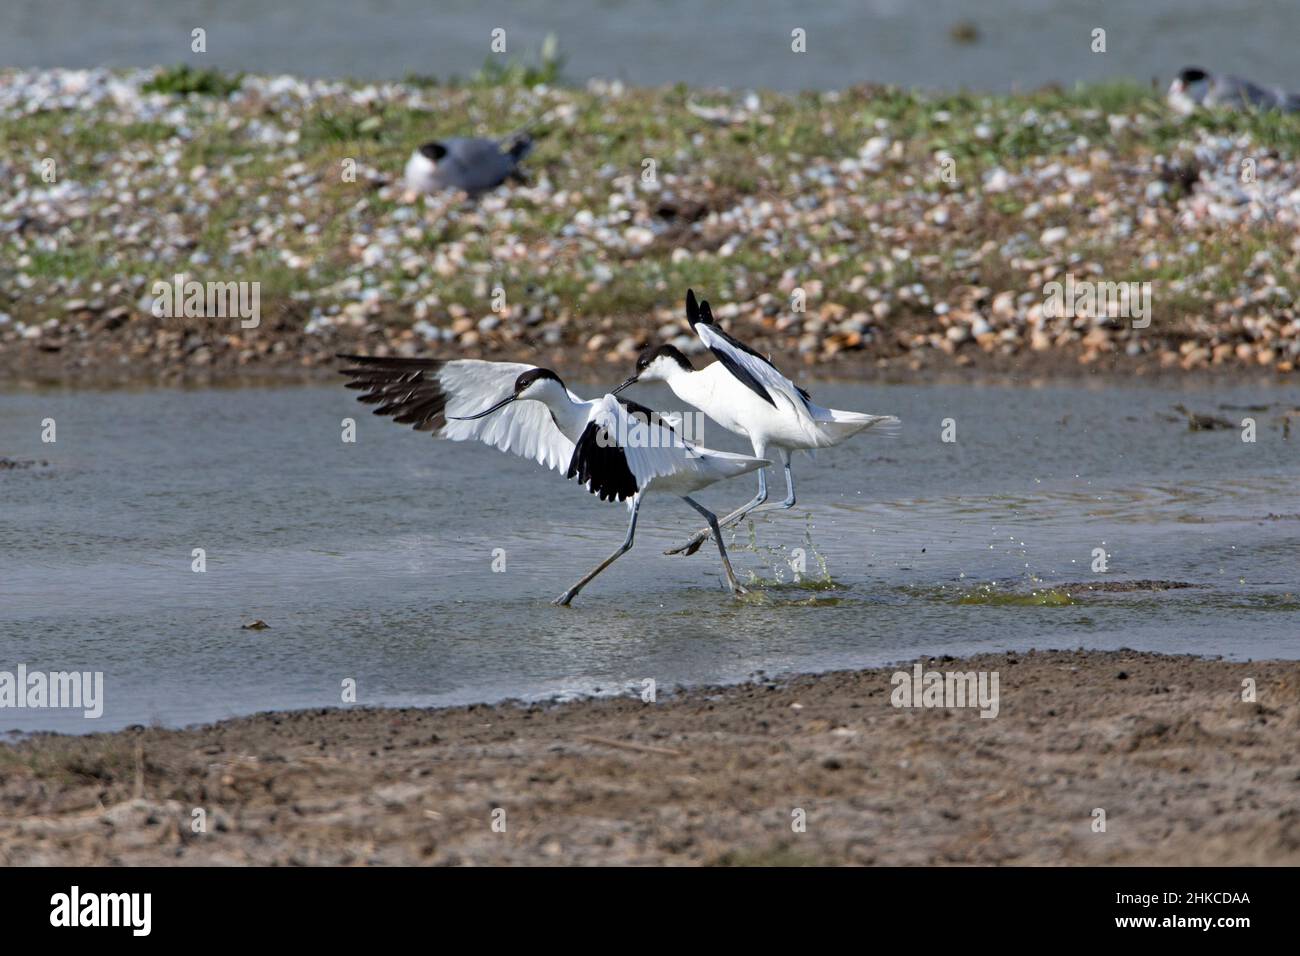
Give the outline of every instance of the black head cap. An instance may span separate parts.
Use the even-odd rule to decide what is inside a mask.
[[[519,394],[534,382],[547,379],[554,380],[563,387],[563,383],[559,376],[551,370],[544,368],[534,368],[519,375],[516,380],[514,388],[515,394]]]
[[[1197,83],[1208,79],[1208,72],[1200,67],[1185,67],[1179,74],[1179,80],[1184,84],[1188,84]]]
[[[439,161],[445,157],[448,151],[447,147],[441,142],[433,141],[420,146],[418,151],[426,158],[434,162]]]
[[[636,364],[636,369],[638,373],[645,370],[657,359],[661,357],[668,357],[684,370],[693,371],[693,366],[689,359],[677,348],[669,344],[665,344],[656,347],[652,346],[645,349],[639,354]]]

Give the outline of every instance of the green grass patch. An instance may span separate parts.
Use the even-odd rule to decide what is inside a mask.
[[[160,69],[153,78],[142,86],[142,91],[178,95],[193,95],[227,97],[241,86],[244,74],[227,74],[215,69],[196,68],[183,63],[175,66]]]
[[[1069,606],[1077,603],[1068,592],[1054,588],[1035,589],[1029,592],[1002,591],[986,586],[964,595],[958,600],[957,604],[1002,607],[1050,607]]]

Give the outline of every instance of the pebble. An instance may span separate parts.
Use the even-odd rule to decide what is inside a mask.
[[[754,158],[768,179],[749,191],[720,186],[735,165],[733,154],[665,144],[655,184],[610,159],[574,178],[552,159],[535,167],[529,183],[505,188],[470,205],[451,195],[405,202],[387,180],[396,174],[357,157],[357,190],[340,201],[338,176],[301,147],[316,133],[306,118],[327,111],[372,111],[358,131],[382,138],[402,109],[434,114],[450,99],[467,98],[524,120],[545,114],[549,122],[570,127],[593,106],[617,116],[631,94],[617,81],[592,82],[584,91],[559,87],[481,90],[248,75],[228,97],[181,97],[144,92],[153,70],[10,70],[0,76],[0,119],[59,114],[70,133],[90,123],[159,124],[170,131],[106,156],[72,154],[64,166],[94,168],[93,178],[42,182],[35,143],[8,144],[0,165],[7,187],[0,197],[0,284],[0,342],[63,349],[105,347],[164,366],[256,363],[278,355],[322,365],[347,341],[403,353],[460,347],[489,358],[542,345],[621,360],[653,341],[670,341],[691,355],[703,348],[682,324],[680,275],[715,268],[723,287],[705,290],[720,317],[766,353],[799,353],[814,363],[885,344],[924,354],[1071,350],[1085,361],[1116,352],[1188,367],[1229,363],[1292,370],[1300,359],[1300,324],[1291,290],[1300,288],[1300,172],[1293,156],[1189,122],[1159,151],[1128,146],[1155,122],[1143,111],[1104,117],[1116,141],[1076,132],[1080,110],[1026,110],[997,98],[981,99],[970,135],[984,142],[1023,127],[1062,145],[983,169],[959,158],[954,184],[918,172],[946,153],[903,134],[899,123],[876,117],[865,140],[836,155],[817,155],[811,143],[788,147],[809,152],[787,168],[768,155]],[[1109,280],[1079,251],[1119,247],[1142,272],[1174,277],[1154,282],[1153,306],[1158,313],[1174,300],[1205,303],[1201,314],[1174,314],[1178,335],[1042,314],[1045,282],[1065,276]],[[153,283],[180,271],[198,281],[244,279],[268,262],[292,273],[296,292],[273,305],[301,317],[253,335],[232,324],[176,330],[150,314]],[[54,252],[77,255],[112,245],[128,251],[133,275],[102,279],[37,269]],[[655,307],[607,317],[587,306],[647,263]],[[730,124],[766,127],[783,105],[777,95],[742,94],[703,108]],[[1292,238],[1260,250],[1247,269],[1214,255],[1265,228]],[[237,133],[244,152],[185,165],[209,128]],[[210,248],[204,228],[214,210],[237,204],[224,245]],[[507,282],[508,307],[485,315],[497,277],[525,273],[535,288]],[[243,174],[255,158],[277,168],[273,190]],[[956,136],[964,117],[930,117]],[[807,313],[792,311],[793,290],[805,291]],[[1255,161],[1255,182],[1241,181],[1244,160]],[[1191,170],[1190,188],[1177,187],[1177,170]],[[612,157],[611,143],[596,141],[592,153]],[[556,222],[540,233],[531,216]]]

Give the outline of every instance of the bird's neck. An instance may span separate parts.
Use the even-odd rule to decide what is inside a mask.
[[[588,421],[588,407],[590,403],[573,401],[565,394],[549,394],[540,400],[549,410],[556,425],[567,438],[576,443],[584,431]]]
[[[702,381],[698,370],[688,370],[678,367],[664,375],[664,381],[678,398],[690,404],[696,404],[696,399],[700,398],[700,388]]]

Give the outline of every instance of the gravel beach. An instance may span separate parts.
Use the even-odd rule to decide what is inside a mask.
[[[539,705],[500,704],[446,709],[354,709],[263,714],[185,730],[141,728],[84,737],[41,735],[0,747],[0,864],[898,864],[1295,865],[1300,863],[1300,662],[1234,662],[1133,652],[1032,652],[920,661],[923,671],[999,673],[998,715],[985,719],[976,708],[893,707],[896,672],[913,673],[913,664],[663,694],[656,703],[625,697]],[[1242,701],[1247,678],[1254,681],[1256,701]],[[201,808],[205,833],[193,830]]]
[[[460,82],[351,83],[176,69],[0,72],[0,180],[0,376],[11,385],[288,379],[323,375],[336,351],[508,358],[528,356],[562,367],[623,368],[642,345],[663,339],[697,350],[683,323],[681,299],[691,285],[712,301],[720,319],[753,345],[825,377],[859,377],[866,368],[898,375],[1242,372],[1289,377],[1300,354],[1300,326],[1292,296],[1300,273],[1300,117],[1205,112],[1176,117],[1156,90],[1125,83],[1007,95],[918,93],[877,86],[807,94],[627,87],[616,81],[564,86],[543,70],[503,69]],[[460,194],[406,195],[399,175],[413,147],[438,135],[501,135],[529,126],[539,145],[524,164],[528,179],[472,201]],[[155,317],[156,285],[183,281],[259,283],[260,311],[256,327],[208,314]],[[1149,283],[1148,315],[1050,314],[1052,282]]]

